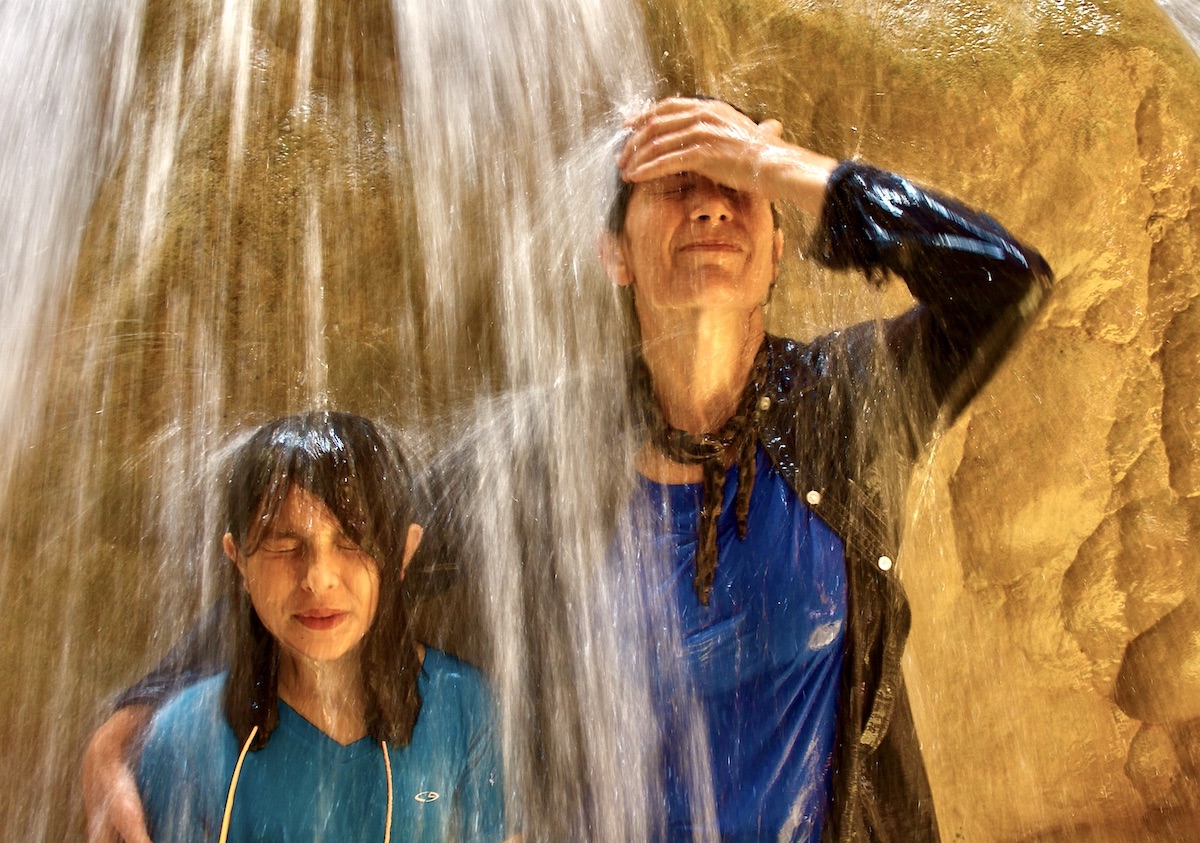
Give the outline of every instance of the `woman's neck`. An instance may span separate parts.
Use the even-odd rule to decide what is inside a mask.
[[[715,431],[733,414],[751,373],[754,360],[764,336],[762,308],[748,312],[690,312],[672,315],[669,319],[641,315],[642,353],[651,377],[652,387],[668,425],[695,434]]]
[[[361,660],[357,653],[353,653],[335,662],[316,662],[285,650],[281,655],[278,683],[278,696],[313,726],[341,745],[347,745],[367,736],[365,713],[365,685],[361,671]],[[423,664],[427,647],[417,642],[418,666]]]
[[[698,314],[693,318],[672,320],[670,325],[642,316],[641,323],[643,340],[641,352],[650,375],[651,387],[667,424],[674,428],[695,434],[712,432],[719,429],[734,413],[752,373],[753,365],[765,333],[761,307],[749,313],[719,314]],[[649,479],[664,483],[697,482],[703,474],[700,466],[675,463],[648,443],[637,456],[637,469]]]

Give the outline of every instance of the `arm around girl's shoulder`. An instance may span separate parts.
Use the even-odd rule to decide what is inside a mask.
[[[219,803],[237,757],[236,739],[225,718],[222,703],[226,675],[221,674],[183,690],[158,711],[151,722],[138,765],[136,778],[146,813],[148,830],[154,843],[190,843],[214,839],[220,827],[222,807]]]

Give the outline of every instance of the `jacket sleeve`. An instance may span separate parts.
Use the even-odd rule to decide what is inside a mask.
[[[228,645],[229,615],[228,600],[223,598],[211,607],[183,636],[148,674],[132,686],[117,695],[114,708],[141,704],[159,708],[167,700],[183,689],[228,667]]]
[[[886,344],[902,356],[908,348],[921,352],[936,407],[954,417],[986,381],[1034,313],[1053,280],[1051,270],[1040,254],[1019,242],[994,220],[954,200],[917,187],[904,178],[857,162],[843,162],[830,178],[821,228],[814,244],[815,258],[833,269],[858,269],[877,282],[890,273],[902,278],[919,304],[908,313],[884,324]]]

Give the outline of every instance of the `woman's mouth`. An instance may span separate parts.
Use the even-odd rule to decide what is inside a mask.
[[[342,611],[321,609],[322,610],[312,610],[300,613],[295,616],[298,622],[307,628],[314,631],[324,631],[334,628],[345,619],[346,613]]]
[[[701,240],[688,243],[680,250],[686,252],[738,252],[742,250],[739,245],[730,241],[718,240]]]

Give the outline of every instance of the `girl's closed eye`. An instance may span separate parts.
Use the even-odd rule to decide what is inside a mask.
[[[337,549],[350,552],[365,553],[361,545],[350,537],[343,534],[335,538],[334,545]]]
[[[263,540],[259,549],[263,552],[273,554],[294,554],[301,550],[302,543],[298,537],[286,535],[272,535]]]

